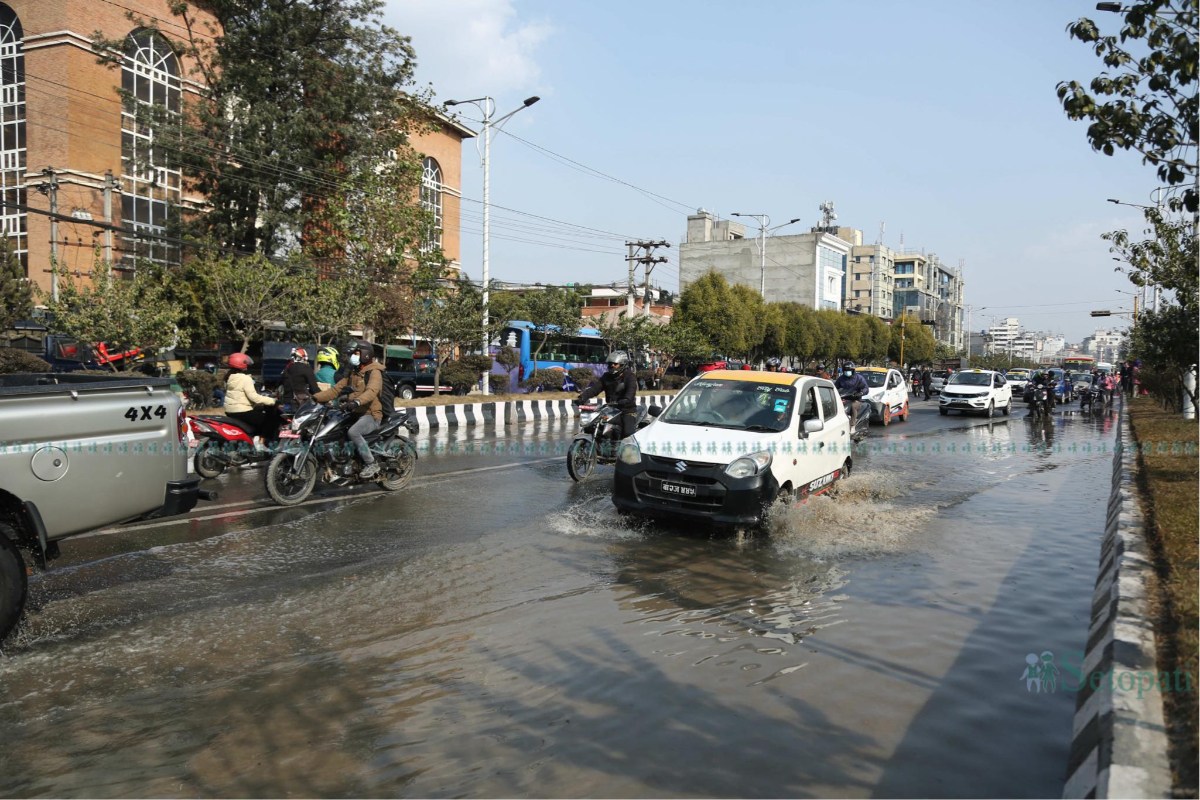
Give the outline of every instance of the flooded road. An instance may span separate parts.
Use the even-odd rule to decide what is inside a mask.
[[[775,518],[771,535],[742,538],[620,519],[608,499],[610,469],[577,486],[567,479],[562,458],[572,427],[556,421],[506,437],[498,451],[486,431],[447,432],[429,440],[414,487],[400,494],[340,497],[293,509],[266,509],[259,474],[243,473],[218,480],[224,494],[208,520],[139,526],[67,543],[60,567],[31,581],[31,615],[0,661],[0,795],[75,797],[223,796],[594,797],[739,796],[1056,796],[1061,793],[1075,703],[1069,690],[1034,692],[1023,678],[1028,653],[1054,652],[1065,673],[1085,642],[1109,485],[1115,418],[1060,413],[1049,426],[1027,420],[1023,408],[1006,420],[939,418],[931,402],[906,423],[876,429],[836,497],[818,497]]]

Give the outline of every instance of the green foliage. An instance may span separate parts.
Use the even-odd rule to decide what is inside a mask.
[[[1182,188],[1182,195],[1171,197],[1171,206],[1197,212],[1197,65],[1200,55],[1197,45],[1197,0],[1143,0],[1123,6],[1124,21],[1119,36],[1101,36],[1097,23],[1084,17],[1067,27],[1070,36],[1088,44],[1107,68],[1086,87],[1075,80],[1058,83],[1057,96],[1070,120],[1091,120],[1086,135],[1093,149],[1110,156],[1118,149],[1140,152],[1144,163],[1154,166],[1159,179],[1165,185]]]
[[[176,374],[176,379],[190,398],[199,398],[204,406],[208,406],[208,402],[213,396],[213,390],[222,384],[217,376],[205,370],[182,370]]]
[[[495,362],[505,369],[506,372],[510,374],[520,366],[520,354],[517,349],[509,346],[502,346],[498,351],[495,357]]]
[[[1186,372],[1199,362],[1197,332],[1200,328],[1200,316],[1197,312],[1197,306],[1193,303],[1190,308],[1175,304],[1166,305],[1157,312],[1151,311],[1139,316],[1137,324],[1132,328],[1130,350],[1131,356],[1143,360],[1142,383],[1164,404],[1176,410],[1180,410]],[[1197,391],[1194,384],[1190,391],[1193,407],[1197,407]]]
[[[242,340],[241,351],[245,352],[251,341],[262,337],[268,323],[276,321],[286,321],[297,306],[298,293],[304,280],[288,268],[258,253],[243,258],[205,252],[196,258],[196,269],[204,270],[209,275],[212,305],[217,316]]]
[[[99,283],[90,285],[67,274],[59,275],[59,299],[45,298],[51,317],[49,327],[52,332],[87,342],[104,342],[112,353],[137,348],[150,352],[187,345],[191,335],[175,325],[181,315],[179,307],[167,298],[164,286],[146,275],[138,274],[132,280],[112,275],[103,278],[103,265],[97,263],[92,270]],[[122,363],[113,367],[125,368],[130,365]]]
[[[536,361],[548,342],[553,340],[559,331],[575,334],[581,325],[581,310],[584,300],[575,291],[562,289],[555,287],[548,287],[542,290],[529,292],[521,298],[521,303],[511,311],[519,315],[509,319],[524,319],[534,324],[536,328],[531,335],[531,342],[535,344],[531,357]]]
[[[539,388],[543,391],[561,391],[564,383],[565,372],[560,368],[535,369],[520,385],[525,390],[531,392]]]
[[[929,327],[921,324],[916,317],[906,314],[893,321],[891,328],[892,334],[887,356],[903,366],[932,363],[937,353],[937,343]]]
[[[568,370],[567,372],[571,379],[576,385],[580,389],[586,388],[596,377],[596,373],[593,369],[586,367],[575,367]]]
[[[1131,282],[1138,286],[1159,285],[1174,294],[1174,301],[1187,308],[1196,307],[1200,293],[1200,273],[1197,269],[1198,251],[1194,220],[1168,219],[1159,209],[1151,208],[1145,212],[1148,226],[1146,233],[1153,237],[1137,242],[1125,229],[1104,234],[1100,237],[1111,243],[1110,251],[1127,265],[1116,269],[1128,274]]]
[[[324,344],[343,338],[347,331],[375,318],[383,304],[381,299],[371,291],[372,285],[368,279],[348,270],[329,276],[322,276],[314,268],[303,269],[294,279],[293,293],[294,299],[287,311],[286,321],[307,341]]]
[[[188,3],[172,2],[172,30],[187,32],[175,40],[204,94],[188,103],[178,121],[159,117],[154,144],[166,160],[179,164],[210,208],[193,220],[200,234],[238,251],[277,256],[292,246],[297,235],[311,236],[322,228],[336,229],[345,219],[338,209],[357,195],[349,183],[364,176],[363,165],[385,163],[389,153],[406,162],[416,157],[406,146],[406,136],[426,118],[421,97],[409,90],[416,56],[407,38],[380,23],[383,0],[254,0],[208,0],[202,5],[216,17],[215,26],[200,25]],[[93,46],[103,62],[118,65],[125,42],[97,39]],[[414,193],[405,205],[418,204]]]
[[[28,279],[17,255],[11,250],[11,239],[0,231],[0,330],[7,330],[20,320],[28,318],[32,314],[33,300],[32,284]]]
[[[440,369],[460,351],[478,347],[480,342],[482,327],[482,298],[480,293],[465,279],[449,287],[434,284],[418,296],[413,315],[413,333],[428,340],[437,356],[435,367],[435,394],[440,394]]]
[[[52,366],[40,358],[19,349],[5,347],[0,349],[0,374],[50,372]]]
[[[491,370],[492,360],[489,356],[467,355],[459,359],[448,361],[441,370],[440,383],[450,384],[455,394],[466,394],[478,384],[480,373]]]
[[[740,351],[736,350],[736,336],[732,332],[734,325],[733,304],[729,286],[724,277],[714,271],[710,271],[688,286],[679,296],[673,320],[689,326],[710,345],[711,350],[725,354],[733,354]]]

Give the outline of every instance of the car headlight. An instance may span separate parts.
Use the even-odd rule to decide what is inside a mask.
[[[725,473],[731,477],[738,478],[748,477],[762,473],[769,467],[772,461],[772,454],[768,451],[759,451],[738,458],[726,467]]]
[[[638,465],[641,461],[640,447],[636,441],[632,438],[623,442],[619,448],[617,457],[620,462],[629,465]]]

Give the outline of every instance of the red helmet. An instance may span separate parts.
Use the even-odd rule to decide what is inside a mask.
[[[238,369],[249,369],[253,362],[252,358],[244,353],[238,352],[230,355],[228,361],[231,368]]]
[[[307,351],[301,347],[296,347],[291,352],[291,356],[294,361],[308,361],[308,356]]]

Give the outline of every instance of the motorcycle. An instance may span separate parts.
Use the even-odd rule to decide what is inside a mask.
[[[1080,393],[1080,411],[1090,411],[1098,408],[1102,410],[1108,403],[1108,396],[1104,389],[1094,386]]]
[[[613,404],[591,405],[579,405],[581,427],[573,439],[567,453],[567,467],[570,477],[577,482],[589,476],[597,464],[612,465],[616,463],[617,451],[621,438],[620,408]],[[656,406],[638,409],[636,421],[636,431],[646,427],[662,410]]]
[[[1045,383],[1037,383],[1028,393],[1026,400],[1030,405],[1032,414],[1036,418],[1049,418],[1052,412],[1052,402],[1050,394],[1051,390]]]
[[[864,398],[855,398],[849,395],[839,395],[847,415],[851,420],[851,439],[854,444],[863,440],[868,435],[870,422],[870,403]],[[858,404],[856,413],[854,403]]]
[[[275,455],[275,451],[257,448],[253,439],[254,433],[244,422],[231,417],[216,415],[190,415],[187,419],[193,436],[200,442],[193,459],[194,470],[203,478],[216,478],[230,468],[247,466],[268,461]],[[280,438],[294,437],[288,426],[290,420],[284,415],[284,427],[280,432]]]
[[[358,417],[335,405],[325,405],[309,400],[298,408],[291,423],[291,431],[297,435],[270,460],[266,475],[267,492],[277,504],[287,506],[298,504],[309,496],[319,480],[329,485],[341,487],[373,482],[388,491],[398,491],[409,485],[415,476],[417,450],[409,436],[419,429],[418,421],[408,413],[398,413],[385,420],[379,428],[364,437],[380,469],[377,475],[365,479],[360,474],[365,466],[349,438],[348,431]]]

